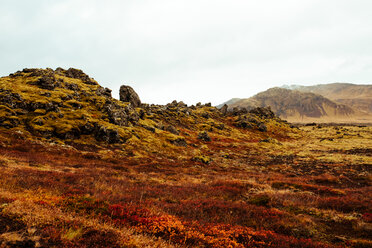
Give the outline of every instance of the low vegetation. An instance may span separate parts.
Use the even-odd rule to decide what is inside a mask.
[[[371,168],[372,126],[351,126],[319,125],[294,127],[272,115],[268,109],[258,109],[252,112],[226,114],[209,105],[187,106],[181,102],[174,102],[165,106],[144,106],[133,108],[130,103],[121,102],[110,97],[110,93],[80,71],[58,69],[54,70],[23,71],[0,79],[0,171],[0,246],[9,247],[312,247],[372,247]],[[42,79],[45,73],[51,77],[52,87]],[[60,100],[68,95],[70,100]],[[30,108],[36,102],[41,105]]]

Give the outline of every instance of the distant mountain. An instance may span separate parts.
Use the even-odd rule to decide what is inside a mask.
[[[310,92],[310,87],[303,91],[304,86],[286,86],[286,88],[278,88],[280,87],[271,88],[252,97],[235,101],[228,106],[231,111],[234,107],[241,108],[246,108],[250,109],[256,107],[263,107],[270,106],[275,114],[276,114],[282,118],[292,122],[372,122],[372,115],[368,115],[363,111],[329,99],[319,94]],[[338,84],[340,91],[343,91],[341,86]],[[337,92],[334,90],[329,90],[329,92]],[[332,94],[336,97],[336,93]],[[359,98],[355,97],[356,101]],[[316,88],[314,85],[314,92]],[[296,90],[290,89],[295,88]]]
[[[372,85],[359,85],[347,83],[334,83],[330,84],[321,84],[312,86],[290,85],[291,86],[286,85],[282,86],[282,88],[301,91],[302,92],[309,92],[321,95],[339,104],[344,104],[357,110],[366,113],[372,113]]]
[[[222,106],[226,104],[227,105],[229,106],[233,104],[238,101],[242,100],[242,98],[233,98],[221,104],[216,106],[217,108],[221,108]]]

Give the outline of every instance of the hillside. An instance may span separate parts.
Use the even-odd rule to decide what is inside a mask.
[[[353,109],[346,105],[336,103],[320,95],[308,92],[303,92],[295,90],[291,90],[282,88],[271,88],[269,90],[259,93],[253,97],[237,101],[229,106],[230,111],[235,107],[240,108],[246,108],[251,109],[255,107],[265,107],[270,106],[273,112],[285,120],[292,122],[364,122],[366,117],[364,114],[359,111]]]
[[[372,85],[360,85],[345,83],[333,83],[331,84],[322,84],[311,86],[303,86],[295,85],[287,86],[287,88],[297,90],[303,92],[310,92],[321,95],[339,104],[344,104],[362,112],[372,114]]]
[[[268,108],[256,108],[226,113],[208,104],[187,105],[177,101],[164,105],[143,104],[133,88],[124,85],[120,87],[120,101],[111,97],[111,90],[103,87],[79,69],[25,69],[0,79],[0,247],[52,247],[97,248],[188,247],[235,248],[254,247],[303,248],[370,247],[372,225],[371,170],[372,126],[315,126],[295,127],[279,118]]]

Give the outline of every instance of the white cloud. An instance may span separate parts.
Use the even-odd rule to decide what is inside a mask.
[[[146,103],[165,103],[175,99],[193,103],[200,101],[217,104],[233,97],[248,97],[262,90],[287,83],[301,83],[305,84],[344,81],[355,83],[370,83],[372,55],[371,2],[367,0],[331,0],[327,1],[313,0],[294,1],[288,0],[279,1],[271,0],[256,1],[242,0],[181,0],[137,0],[119,1],[78,0],[52,1],[44,0],[24,1],[12,1],[0,0],[1,9],[0,22],[0,31],[3,37],[0,41],[0,74],[5,75],[25,67],[79,67],[99,81],[102,85],[113,89],[116,94],[121,84],[131,84]]]

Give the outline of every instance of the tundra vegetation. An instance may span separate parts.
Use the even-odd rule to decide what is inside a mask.
[[[371,192],[372,126],[311,125],[295,127],[277,117],[267,108],[225,113],[205,103],[191,106],[175,101],[164,106],[142,104],[136,97],[135,104],[114,99],[109,89],[101,87],[96,81],[78,69],[25,69],[0,79],[0,247],[284,247],[372,247],[372,197]]]

